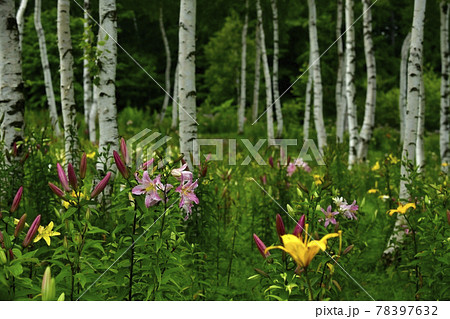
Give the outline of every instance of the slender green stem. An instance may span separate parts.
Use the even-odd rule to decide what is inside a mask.
[[[304,273],[305,273],[305,277],[307,282],[309,293],[309,301],[313,301],[313,294],[312,287],[308,273],[307,268],[306,266]]]

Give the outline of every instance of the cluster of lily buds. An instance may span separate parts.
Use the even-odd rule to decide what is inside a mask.
[[[17,192],[14,198],[12,205],[10,209],[11,214],[12,213],[16,211],[20,203],[22,197],[23,191],[23,186],[21,186]]]
[[[38,215],[35,219],[30,227],[22,244],[22,245],[24,248],[28,247],[34,238],[37,232],[40,225],[41,217],[41,215]]]
[[[53,301],[55,298],[56,291],[55,284],[55,279],[51,277],[51,272],[50,267],[47,267],[44,273],[44,275],[42,281],[42,286],[41,291],[42,297],[42,301]]]

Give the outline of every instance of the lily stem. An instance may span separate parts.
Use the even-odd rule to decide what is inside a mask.
[[[309,301],[313,301],[313,294],[312,287],[309,276],[308,275],[307,267],[304,267],[305,271],[304,271],[308,287],[309,295]]]

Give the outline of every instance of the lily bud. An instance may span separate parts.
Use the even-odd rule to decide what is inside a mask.
[[[92,192],[90,197],[93,198],[94,198],[98,195],[104,190],[108,183],[111,176],[111,172],[108,172],[104,178],[99,182]]]
[[[297,237],[301,235],[305,227],[305,222],[306,218],[305,215],[302,215],[295,227],[294,232],[293,230],[293,235],[297,236]]]
[[[68,174],[69,182],[73,189],[76,190],[77,188],[77,178],[73,167],[71,163],[69,163],[68,166]]]
[[[343,254],[344,255],[348,253],[353,249],[354,245],[353,244],[344,249]]]
[[[42,287],[41,291],[42,295],[42,301],[51,301],[55,299],[55,279],[51,277],[51,272],[50,267],[47,267],[44,273],[44,275],[42,281]]]
[[[64,192],[58,187],[52,183],[50,182],[48,182],[48,184],[51,189],[58,197],[63,198],[64,194]]]
[[[16,226],[14,233],[14,237],[16,237],[17,238],[20,233],[23,229],[25,225],[27,214],[23,214],[18,223]]]
[[[70,190],[70,189],[67,177],[63,169],[59,163],[57,163],[57,168],[58,176],[62,186],[63,187],[65,191],[69,192]]]
[[[18,148],[16,142],[13,142],[13,146],[12,153],[14,157],[17,157],[18,153]]]
[[[120,151],[125,162],[125,165],[129,165],[130,163],[130,158],[128,152],[126,143],[123,137],[122,137],[120,141]]]
[[[69,246],[68,245],[68,241],[66,236],[64,236],[63,243],[63,247],[67,250]]]
[[[274,167],[273,158],[271,155],[268,160],[269,164],[272,168]]]
[[[285,227],[282,218],[280,214],[277,214],[276,217],[276,227],[277,233],[280,238],[285,234]]]
[[[268,251],[266,254],[265,249],[266,251],[266,246],[260,239],[256,234],[253,234],[253,237],[257,247],[259,251],[263,257],[263,258],[267,258],[270,254]]]
[[[35,236],[40,224],[41,216],[42,215],[38,215],[35,219],[30,227],[22,244],[22,245],[25,249],[31,242],[34,237]]]
[[[113,151],[113,156],[117,167],[122,176],[126,179],[130,178],[129,177],[129,173],[126,166],[125,165],[116,150]]]
[[[16,211],[20,203],[22,197],[23,191],[23,186],[21,186],[17,192],[14,198],[12,205],[10,209],[11,214],[12,213]]]
[[[7,258],[5,252],[2,250],[0,250],[0,264],[2,264],[2,265],[7,263]]]
[[[9,251],[10,261],[14,260],[14,254],[12,250],[13,249],[9,249]]]
[[[81,156],[80,167],[80,178],[83,179],[85,178],[87,167],[87,158],[86,153],[83,153],[82,158]]]

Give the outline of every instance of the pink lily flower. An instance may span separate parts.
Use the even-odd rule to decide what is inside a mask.
[[[169,185],[164,186],[160,181],[161,176],[159,175],[152,180],[149,175],[148,171],[144,171],[142,179],[136,175],[136,179],[140,183],[131,190],[134,195],[141,195],[146,194],[145,200],[145,204],[147,208],[155,205],[162,200],[158,193],[158,190],[165,190],[167,193],[167,186]],[[171,189],[171,184],[170,187]]]
[[[331,211],[332,209],[331,205],[329,205],[326,211],[322,208],[321,207],[321,211],[324,213],[326,220],[325,218],[325,222],[324,226],[326,227],[330,224],[329,223],[336,225],[336,220],[334,217],[334,216],[339,214],[339,212],[333,212]]]
[[[291,177],[296,170],[296,167],[294,163],[290,162],[287,168],[287,176]]]
[[[186,170],[187,166],[187,164],[183,164],[180,168],[176,169],[173,169],[171,173],[176,179],[180,181],[185,180],[191,179],[192,181],[193,176],[192,172]]]
[[[354,200],[352,204],[344,204],[340,206],[341,210],[342,210],[345,217],[349,219],[357,219],[355,213],[358,211],[359,207],[360,206],[356,205],[356,200]]]
[[[194,191],[198,186],[198,179],[194,182],[192,182],[192,178],[184,179],[182,174],[182,176],[181,185],[177,187],[175,191],[179,193],[180,193],[181,198],[179,206],[180,208],[184,208],[187,213],[185,220],[187,220],[192,212],[192,209],[193,203],[198,204],[199,204],[199,200],[197,196],[195,195]]]

